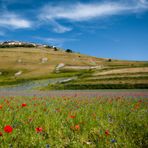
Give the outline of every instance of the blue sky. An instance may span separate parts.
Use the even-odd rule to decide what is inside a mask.
[[[53,45],[66,49],[68,48],[81,53],[98,57],[121,59],[130,60],[148,60],[148,0],[27,0],[23,1],[19,0],[0,0],[0,41],[11,40],[27,41],[31,42],[42,43]]]

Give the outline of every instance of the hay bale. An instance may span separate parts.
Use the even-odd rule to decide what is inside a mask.
[[[18,71],[17,74],[16,72],[14,76],[17,77],[21,75],[22,73],[22,71]]]
[[[45,57],[41,59],[41,63],[47,63],[48,62],[48,58],[46,57]]]
[[[63,63],[59,63],[61,64],[57,64],[59,65],[55,68],[58,69],[59,69],[65,66],[65,64]]]
[[[55,70],[57,71],[55,72],[59,72],[60,68],[64,67],[66,65],[63,63],[61,63],[57,65]]]
[[[22,59],[18,59],[17,61],[18,63],[22,63]]]

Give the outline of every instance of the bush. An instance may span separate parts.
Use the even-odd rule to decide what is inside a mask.
[[[113,59],[108,59],[108,62],[111,62],[112,60]]]
[[[66,51],[67,53],[71,53],[74,52],[70,49],[67,49]]]
[[[54,47],[54,51],[58,51],[58,48],[56,47]]]

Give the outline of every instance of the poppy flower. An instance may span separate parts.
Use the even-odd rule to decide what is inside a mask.
[[[73,119],[77,116],[71,115],[70,114],[70,118]]]
[[[23,102],[22,107],[26,107],[27,105],[28,104],[24,103]]]
[[[142,103],[142,100],[137,101],[140,103]]]
[[[106,129],[105,133],[107,137],[109,134],[110,134],[108,129],[107,131]]]
[[[75,125],[75,129],[78,130],[80,130],[80,126],[79,125]]]
[[[42,132],[43,129],[41,127],[37,127],[36,130],[37,134],[38,133]]]
[[[4,106],[0,105],[0,109],[4,108],[2,107]]]
[[[134,108],[135,110],[139,108],[140,108],[140,103],[136,103],[134,106]]]
[[[4,127],[4,131],[7,133],[11,133],[13,130],[13,128],[9,125],[8,125]]]
[[[0,136],[3,136],[3,134],[4,133],[0,132]]]

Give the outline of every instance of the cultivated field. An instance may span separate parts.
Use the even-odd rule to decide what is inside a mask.
[[[138,97],[112,96],[93,96],[83,95],[79,92],[72,95],[67,95],[53,96],[52,95],[40,97],[38,96],[30,97],[26,95],[22,97],[4,96],[0,96],[0,147],[5,148],[9,147],[18,148],[26,147],[31,148],[35,147],[46,148],[52,147],[57,148],[97,148],[116,148],[120,147],[131,148],[144,148],[148,147],[148,97]]]
[[[34,80],[46,80],[51,82],[51,79],[60,78],[64,78],[69,80],[60,81],[53,84],[49,83],[45,86],[46,85],[41,85],[38,89],[46,90],[53,89],[102,89],[100,88],[107,89],[115,89],[120,88],[124,89],[129,88],[148,88],[148,62],[125,61],[119,60],[100,58],[93,57],[84,55],[77,53],[68,53],[62,50],[55,51],[54,49],[50,48],[24,48],[17,47],[13,48],[0,48],[0,86],[3,87],[9,86],[13,87],[14,85],[26,83],[35,81]],[[40,81],[38,81],[39,85]]]

